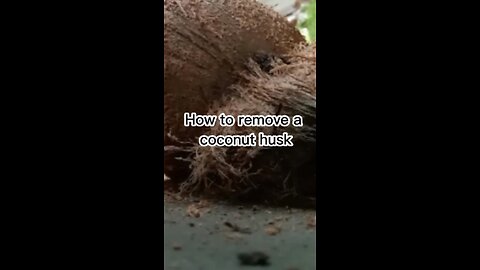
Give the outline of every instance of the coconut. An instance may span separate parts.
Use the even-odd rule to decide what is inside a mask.
[[[188,112],[195,112],[199,114],[205,114],[215,100],[225,95],[229,95],[227,86],[231,85],[236,79],[236,71],[243,69],[243,65],[248,58],[259,52],[278,54],[286,53],[303,40],[301,34],[281,16],[269,8],[253,0],[233,0],[229,1],[219,0],[164,0],[164,114],[165,134],[172,134],[181,140],[188,140],[204,132],[202,128],[184,128],[183,123],[183,113]]]
[[[183,116],[185,112],[194,112],[198,114],[206,114],[216,100],[222,97],[231,95],[231,90],[227,87],[237,81],[239,72],[243,69],[247,59],[258,53],[271,54],[281,54],[286,53],[304,40],[300,33],[281,16],[269,8],[253,0],[232,0],[228,1],[220,0],[164,0],[164,144],[169,146],[189,144],[206,130],[202,128],[183,127]],[[174,179],[182,179],[188,176],[189,171],[184,162],[177,160],[186,156],[178,153],[174,155],[165,153],[165,173]]]
[[[293,136],[294,147],[203,147],[196,143],[190,146],[177,147],[167,149],[172,153],[178,151],[189,154],[185,160],[189,163],[191,171],[186,181],[181,182],[180,190],[184,193],[198,193],[219,197],[231,198],[240,196],[244,198],[260,198],[271,203],[290,202],[294,199],[301,202],[313,202],[305,199],[315,197],[316,138],[316,44],[308,46],[300,45],[289,53],[284,55],[257,54],[247,62],[245,70],[239,73],[240,81],[228,87],[229,96],[224,96],[211,104],[208,114],[217,115],[224,113],[236,117],[240,115],[286,115],[290,117],[297,115],[303,116],[303,127],[239,127],[235,125],[231,127],[224,127],[217,125],[205,131],[205,135],[240,135],[263,132],[268,135],[281,134],[286,131]]]
[[[164,90],[165,172],[171,180],[165,182],[169,188],[178,187],[174,183],[180,183],[179,190],[185,194],[200,193],[205,195],[249,198],[253,197],[278,201],[288,198],[315,196],[315,142],[316,80],[315,45],[307,46],[299,32],[282,17],[254,0],[233,0],[229,1],[215,0],[164,0]],[[242,115],[301,115],[304,121],[303,127],[228,127],[196,128],[183,126],[183,116],[185,112],[216,115],[223,113],[235,116]],[[242,135],[259,132],[269,135],[287,133],[293,136],[294,147],[202,147],[198,145],[198,135]]]

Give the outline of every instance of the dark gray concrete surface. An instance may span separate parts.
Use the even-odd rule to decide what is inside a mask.
[[[234,206],[221,203],[216,204],[210,203],[207,207],[199,208],[200,216],[194,218],[197,207],[190,208],[192,215],[187,215],[187,209],[193,202],[166,200],[164,222],[165,227],[164,250],[164,269],[179,270],[218,270],[253,269],[304,270],[315,270],[315,261],[316,229],[314,224],[315,216],[315,210],[309,210],[281,208],[272,208],[260,206]],[[247,266],[241,265],[238,255],[246,252],[262,252],[269,257],[269,266]],[[274,235],[268,234],[276,231],[279,232]]]

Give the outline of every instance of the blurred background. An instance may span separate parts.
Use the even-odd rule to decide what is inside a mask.
[[[284,16],[298,27],[302,34],[306,37],[307,41],[311,42],[316,41],[316,0],[256,0],[258,1],[272,7],[275,10]]]

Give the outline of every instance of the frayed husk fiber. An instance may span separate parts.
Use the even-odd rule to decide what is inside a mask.
[[[207,129],[203,134],[211,135],[244,134],[263,132],[267,134],[281,134],[287,132],[294,136],[294,147],[274,147],[270,148],[250,147],[200,147],[196,141],[197,137],[183,144],[172,135],[172,141],[178,140],[178,144],[166,146],[166,153],[173,156],[181,152],[183,156],[182,161],[184,165],[188,165],[188,175],[180,185],[180,191],[186,194],[197,193],[221,197],[230,197],[242,194],[248,197],[257,196],[273,201],[298,197],[315,197],[316,140],[316,45],[300,44],[287,54],[276,55],[270,54],[257,54],[246,62],[242,71],[237,74],[239,79],[236,84],[230,85],[227,90],[229,94],[212,102],[207,113],[213,115],[223,113],[233,115],[268,115],[279,114],[291,116],[298,115],[303,116],[304,126],[300,128],[291,126],[285,128],[261,127],[221,127],[220,125]]]

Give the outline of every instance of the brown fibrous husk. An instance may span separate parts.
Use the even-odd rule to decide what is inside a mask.
[[[300,33],[280,15],[255,0],[164,0],[164,125],[165,134],[172,133],[181,140],[204,133],[205,129],[199,128],[187,128],[183,126],[183,112],[194,112],[205,115],[213,102],[224,95],[230,95],[228,86],[238,80],[237,71],[243,69],[243,64],[256,53],[265,53],[282,54],[288,52],[304,40]],[[173,143],[166,137],[166,143]]]
[[[188,112],[194,112],[198,114],[206,114],[214,102],[223,97],[232,95],[233,89],[228,87],[239,80],[239,75],[248,59],[258,53],[278,55],[288,53],[298,44],[304,42],[302,35],[286,19],[267,7],[254,0],[164,0],[164,135],[164,144],[172,146],[182,146],[181,141],[188,141],[208,131],[204,128],[183,127],[183,113]],[[174,178],[181,179],[189,176],[189,170],[183,169],[184,163],[177,161],[178,157],[186,157],[187,152],[173,154],[166,152],[164,159],[165,173]]]
[[[182,156],[181,160],[185,166],[181,169],[188,172],[188,178],[180,184],[180,191],[186,194],[199,193],[223,197],[229,197],[241,195],[245,198],[262,198],[262,200],[279,201],[295,198],[305,199],[315,197],[316,137],[316,44],[308,45],[301,44],[286,54],[268,54],[260,53],[249,59],[244,66],[244,70],[238,73],[240,80],[228,87],[229,95],[225,95],[211,103],[207,114],[216,115],[223,113],[235,116],[240,115],[271,115],[278,114],[291,116],[302,115],[304,122],[304,127],[239,127],[235,125],[231,127],[216,126],[206,130],[203,134],[209,135],[246,134],[262,132],[266,134],[281,134],[285,131],[294,136],[294,146],[265,148],[257,147],[200,147],[195,139],[183,141],[170,134],[170,138],[177,143],[165,147],[166,154]]]

